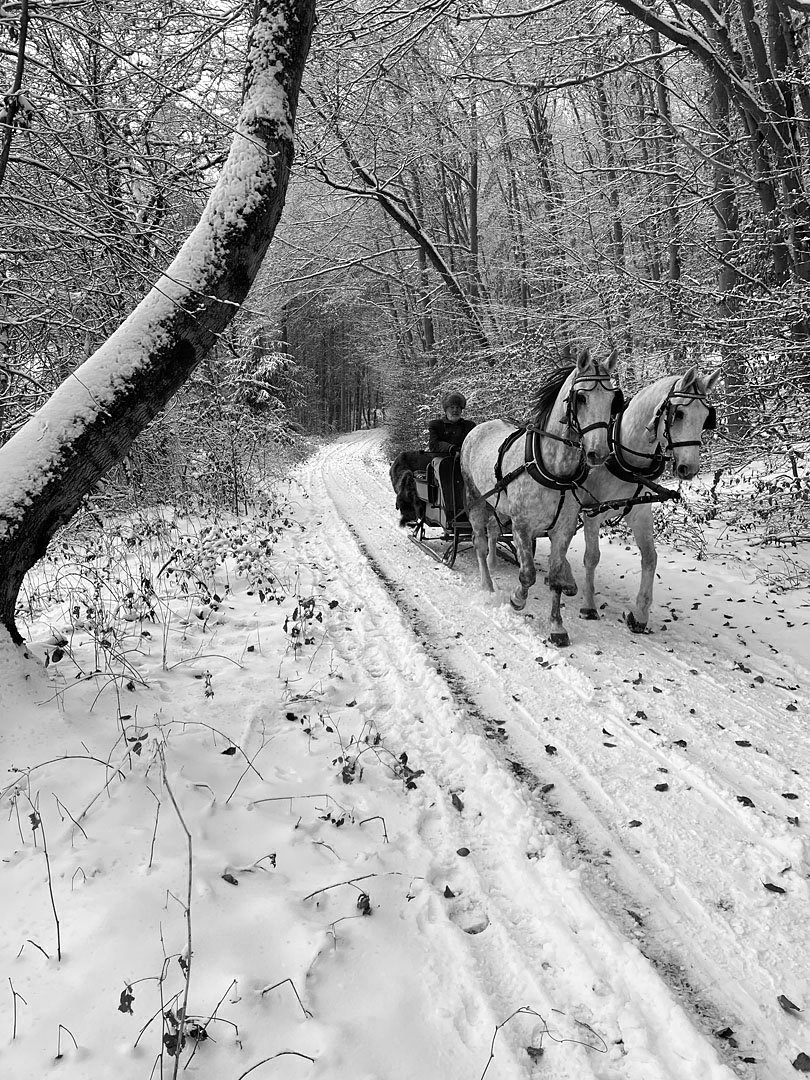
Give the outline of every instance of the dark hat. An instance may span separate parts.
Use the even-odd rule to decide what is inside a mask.
[[[463,394],[456,391],[449,391],[444,396],[442,400],[442,407],[445,411],[453,405],[458,405],[462,410],[466,409],[466,399]]]

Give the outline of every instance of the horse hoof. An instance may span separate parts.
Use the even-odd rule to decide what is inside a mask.
[[[582,608],[580,611],[580,617],[585,620],[594,621],[599,619],[598,613],[595,608]]]
[[[643,634],[647,632],[647,624],[638,622],[632,612],[628,612],[625,616],[626,623],[631,632],[638,634]]]
[[[577,595],[578,588],[576,584],[572,582],[563,585],[561,590],[564,595],[569,597]]]
[[[552,632],[549,637],[549,643],[555,646],[561,647],[565,647],[569,646],[570,642],[569,636],[567,632],[563,631],[564,632]]]
[[[510,604],[514,611],[521,611],[525,608],[526,600],[524,600],[520,603],[516,602],[514,596],[510,596]]]

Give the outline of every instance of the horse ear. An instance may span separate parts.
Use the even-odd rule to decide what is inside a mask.
[[[722,368],[718,367],[705,378],[705,394],[708,396],[722,376]]]
[[[675,385],[672,392],[681,391],[686,391],[697,379],[697,366],[691,366]]]
[[[586,347],[578,353],[577,362],[577,368],[580,373],[586,372],[590,367],[592,362],[591,357],[590,348]]]
[[[614,346],[611,350],[604,365],[608,375],[612,374],[618,364],[619,358],[619,352],[618,348]]]

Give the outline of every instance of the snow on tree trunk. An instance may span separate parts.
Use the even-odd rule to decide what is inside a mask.
[[[17,643],[21,641],[14,619],[16,600],[25,574],[43,554],[56,529],[70,519],[99,478],[126,455],[133,441],[185,381],[239,309],[257,273],[281,215],[293,157],[293,127],[300,84],[314,23],[315,0],[258,0],[256,21],[249,36],[244,100],[228,158],[199,223],[168,270],[116,332],[60,386],[43,408],[0,450],[0,621]]]

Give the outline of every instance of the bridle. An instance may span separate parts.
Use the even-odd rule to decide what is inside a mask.
[[[609,470],[622,479],[630,481],[642,478],[657,479],[665,469],[667,460],[672,457],[674,450],[684,446],[701,445],[701,440],[673,440],[671,428],[673,398],[685,398],[691,400],[700,400],[708,410],[703,430],[714,430],[716,426],[716,408],[705,401],[704,395],[672,389],[661,402],[647,428],[657,439],[652,453],[624,446],[621,441],[621,411],[616,415],[609,437],[611,455],[606,464]],[[627,451],[635,458],[647,458],[650,464],[642,467],[628,462],[623,451]],[[664,422],[663,440],[658,433],[662,418]]]
[[[564,415],[559,419],[578,435],[577,441],[561,440],[571,445],[581,448],[582,440],[586,434],[593,430],[605,429],[609,438],[616,419],[624,407],[624,396],[621,390],[612,386],[609,376],[593,375],[579,375],[573,381],[566,400]],[[613,400],[611,406],[609,421],[597,421],[582,427],[579,421],[576,398],[579,385],[586,384],[592,384],[586,388],[591,391],[597,384],[613,391]]]
[[[702,439],[674,441],[671,433],[672,405],[678,406],[672,398],[683,398],[689,401],[698,400],[707,408],[708,412],[702,430],[716,430],[716,407],[705,402],[705,395],[673,389],[664,399],[657,409],[649,426],[650,430],[656,434],[662,418],[664,419],[664,433],[666,441],[664,453],[668,456],[676,448],[687,446],[702,446]]]

